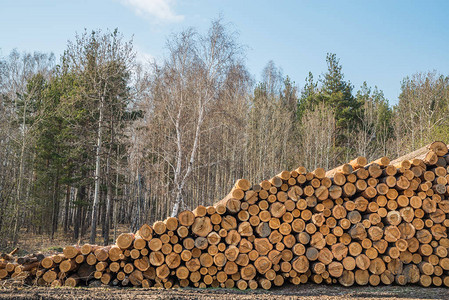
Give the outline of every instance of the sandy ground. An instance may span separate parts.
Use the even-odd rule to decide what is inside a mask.
[[[195,289],[191,288],[166,290],[158,289],[112,288],[59,288],[25,287],[16,288],[6,287],[0,288],[0,299],[220,299],[224,300],[231,299],[249,299],[253,300],[270,299],[310,299],[314,300],[357,299],[449,299],[449,288],[425,288],[417,286],[390,286],[368,287],[356,287],[346,288],[339,286],[330,286],[311,284],[306,284],[298,286],[290,285],[268,291],[263,290],[247,291],[241,291],[234,289]]]

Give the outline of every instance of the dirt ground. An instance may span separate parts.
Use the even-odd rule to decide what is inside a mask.
[[[298,286],[290,285],[268,291],[263,290],[247,291],[241,291],[234,289],[195,289],[191,288],[167,290],[157,289],[113,288],[53,288],[31,287],[12,288],[0,287],[0,299],[120,299],[220,299],[224,300],[231,299],[246,299],[251,300],[274,299],[306,299],[319,300],[362,299],[366,300],[371,299],[449,299],[449,289],[445,288],[425,288],[417,286],[390,286],[368,287],[355,287],[347,288],[339,286],[330,286],[311,284],[305,284]]]

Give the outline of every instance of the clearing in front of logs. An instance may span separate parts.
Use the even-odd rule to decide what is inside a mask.
[[[145,224],[135,233],[120,234],[115,245],[103,246],[85,244],[64,247],[63,254],[46,256],[39,254],[16,258],[13,253],[0,255],[0,280],[20,280],[27,284],[58,286],[70,286],[89,285],[100,282],[104,285],[167,288],[191,286],[196,287],[220,287],[246,289],[269,289],[274,286],[281,286],[287,281],[297,285],[310,281],[317,283],[340,284],[344,286],[361,285],[419,284],[423,286],[449,286],[449,240],[447,235],[449,224],[449,158],[447,144],[435,142],[425,147],[391,162],[384,157],[370,163],[362,156],[330,171],[319,168],[311,172],[302,167],[292,171],[284,171],[270,179],[254,185],[243,179],[238,180],[228,195],[213,206],[200,206],[192,211],[183,211],[177,217],[155,222],[152,226]]]

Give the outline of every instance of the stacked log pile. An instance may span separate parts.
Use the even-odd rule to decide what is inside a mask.
[[[41,260],[45,257],[43,254],[32,254],[21,257],[15,257],[14,254],[18,251],[18,247],[8,254],[4,253],[0,255],[0,280],[4,279],[9,277],[15,280],[24,280],[31,277],[36,276],[36,273],[40,265]]]
[[[282,285],[287,281],[297,285],[310,281],[317,283],[339,283],[344,286],[361,285],[419,284],[423,286],[449,286],[449,240],[447,235],[449,224],[449,158],[447,145],[441,142],[434,143],[392,163],[386,156],[368,164],[363,156],[326,173],[321,167],[309,173],[302,166],[293,171],[284,171],[272,178],[252,186],[245,178],[238,180],[229,195],[213,206],[199,206],[192,211],[183,211],[177,216],[149,225],[143,225],[138,232],[121,234],[113,246],[78,245],[65,247],[63,253],[42,258],[33,258],[25,264],[5,256],[0,261],[0,279],[19,277],[39,285],[66,286],[88,285],[99,282],[109,285],[151,287],[220,287],[246,289],[269,288]]]

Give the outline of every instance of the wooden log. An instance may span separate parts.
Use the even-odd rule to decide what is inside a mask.
[[[339,262],[334,261],[329,264],[327,269],[331,277],[332,276],[338,278],[343,274],[344,268],[343,264]]]
[[[170,217],[165,220],[164,221],[165,226],[166,224],[166,229],[170,231],[175,231],[178,227],[179,223],[177,218],[175,217]]]
[[[50,257],[45,257],[41,262],[41,266],[46,269],[49,269],[54,267],[55,265],[54,261],[53,261],[52,257],[48,256]],[[6,267],[6,262],[5,265]]]
[[[57,273],[53,270],[49,270],[44,273],[42,278],[43,278],[46,283],[50,283],[57,279]]]
[[[292,264],[293,269],[300,274],[305,273],[309,270],[309,261],[307,257],[303,255],[301,255],[294,259],[291,264]]]
[[[358,285],[367,285],[369,282],[369,278],[370,276],[368,270],[356,270],[355,273],[355,280]]]
[[[132,244],[134,240],[134,234],[132,233],[123,233],[119,235],[116,241],[116,244],[119,248],[124,250],[129,248]]]
[[[360,168],[363,168],[367,163],[367,159],[364,157],[360,156],[349,162],[349,166],[350,165],[352,166],[354,170],[356,170]]]
[[[396,242],[401,236],[401,234],[397,226],[392,225],[384,228],[384,239],[388,242]]]
[[[68,246],[64,247],[63,251],[65,258],[71,259],[76,257],[79,253],[80,255],[80,250],[81,250],[79,246],[75,245],[76,246]]]
[[[180,225],[187,227],[191,226],[194,222],[195,220],[195,216],[192,211],[186,210],[181,212],[180,212],[177,217]]]
[[[155,233],[159,235],[161,235],[165,233],[167,229],[167,228],[164,222],[160,221],[156,221],[153,225],[152,227]]]
[[[276,218],[280,218],[285,214],[286,210],[286,208],[284,204],[279,202],[276,202],[270,205],[270,212],[272,216]]]
[[[376,275],[380,275],[386,270],[386,266],[384,262],[381,258],[376,258],[370,261],[369,270],[372,274]]]
[[[265,255],[274,248],[273,247],[273,246],[267,238],[256,238],[254,241],[254,246],[255,250],[260,254],[258,255]]]
[[[322,201],[328,198],[329,194],[329,191],[327,187],[321,185],[315,189],[314,194],[317,199]]]
[[[367,233],[364,226],[360,223],[359,223],[352,226],[349,232],[349,236],[350,235],[352,239],[358,240],[362,240],[366,238],[367,237]]]
[[[80,280],[78,276],[77,275],[73,275],[65,279],[64,284],[64,286],[72,287],[76,287],[78,284]]]
[[[344,286],[347,287],[351,286],[353,285],[355,281],[355,277],[353,272],[349,270],[344,270],[342,274],[338,279],[339,283]]]
[[[356,257],[356,265],[359,269],[363,270],[367,270],[369,268],[371,261],[365,254],[361,254]]]
[[[229,216],[225,216],[222,218],[221,227],[225,230],[229,230],[236,229],[237,227],[237,222],[235,218],[235,217],[228,215]]]
[[[143,239],[147,241],[149,241],[152,237],[153,233],[153,229],[147,224],[143,224],[137,232],[136,235],[140,236]]]
[[[429,145],[429,149],[433,151],[436,155],[441,157],[447,154],[448,152],[448,146],[443,142],[439,141],[435,141]]]
[[[335,174],[339,173],[343,175],[348,175],[352,173],[353,172],[353,168],[351,164],[344,164],[340,166],[331,170],[327,171],[325,175],[328,177],[334,177],[335,175]]]
[[[88,244],[84,244],[80,249],[80,253],[83,255],[87,255],[94,251],[96,246]]]
[[[95,256],[98,261],[106,261],[109,257],[109,251],[111,247],[112,246],[109,246],[105,247],[97,248],[94,252]],[[143,242],[143,247],[146,243],[147,242]]]
[[[413,264],[408,264],[410,265],[405,266],[403,272],[403,274],[405,278],[405,282],[413,283],[417,283],[418,282],[420,278],[420,274],[419,270],[417,266]]]
[[[192,232],[198,236],[205,237],[213,230],[212,225],[209,217],[197,217],[199,218],[195,218],[195,220],[191,227]]]
[[[339,261],[340,261],[346,257],[348,253],[348,247],[342,243],[335,243],[337,244],[333,244],[331,248],[332,250],[332,256]]]

